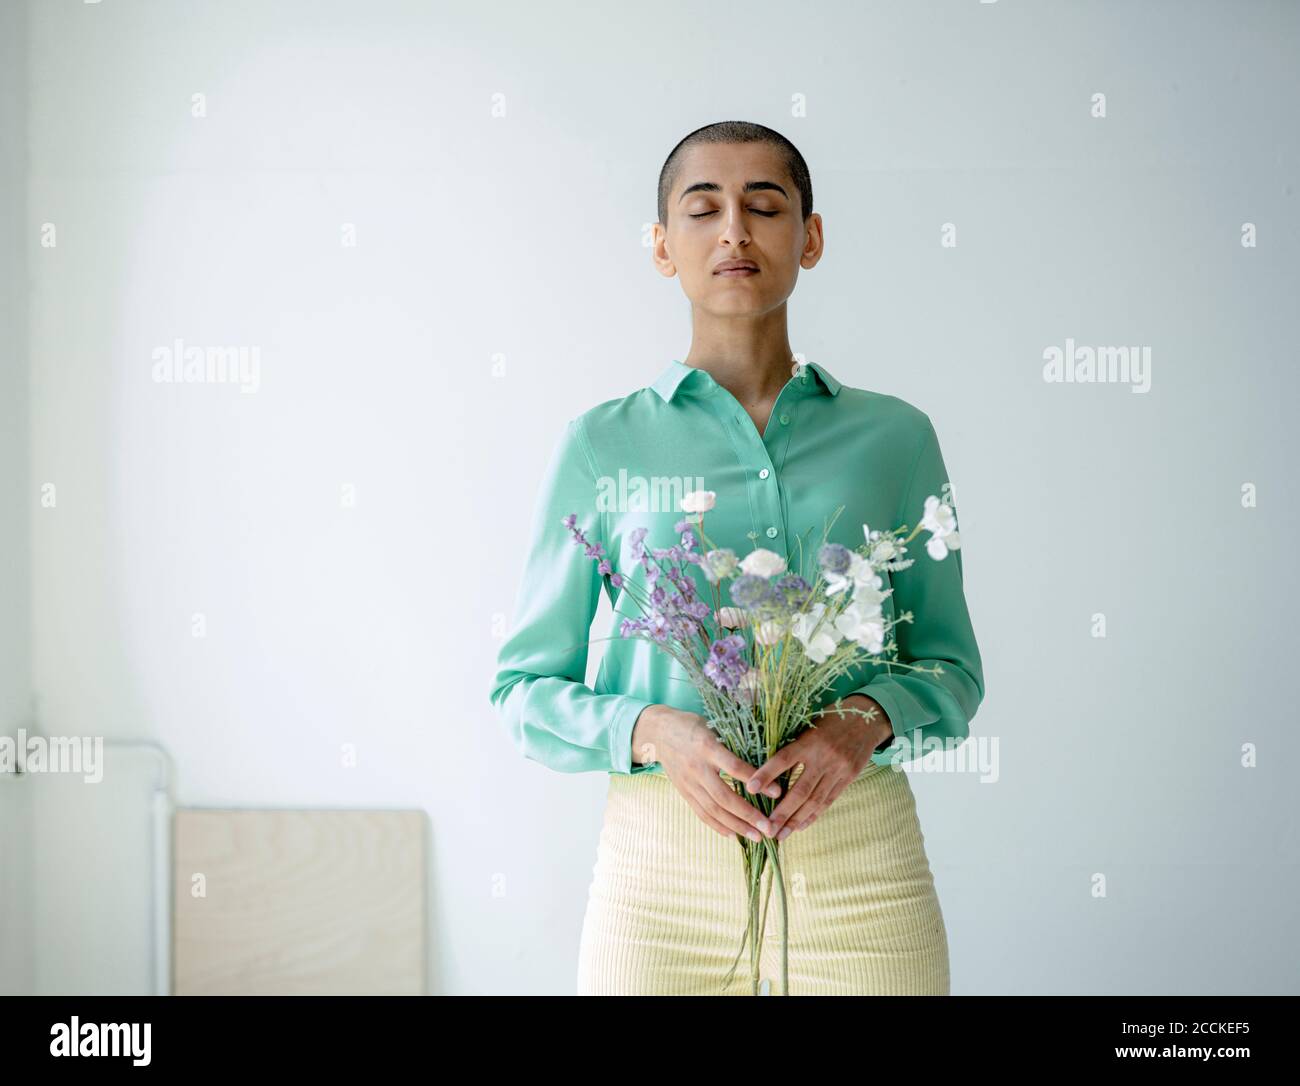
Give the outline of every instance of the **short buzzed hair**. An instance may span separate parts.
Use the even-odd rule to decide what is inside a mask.
[[[681,161],[688,149],[699,144],[736,143],[767,143],[777,148],[783,156],[785,167],[800,195],[803,219],[806,223],[813,210],[813,197],[810,177],[805,160],[797,148],[785,137],[774,130],[759,124],[740,121],[725,121],[711,124],[691,132],[676,145],[663,164],[659,179],[657,209],[660,223],[667,226],[669,196],[680,172]]]

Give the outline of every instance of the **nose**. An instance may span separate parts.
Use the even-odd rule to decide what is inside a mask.
[[[728,205],[724,218],[724,224],[719,240],[728,244],[734,248],[749,241],[750,237],[741,208],[740,203],[736,202]]]

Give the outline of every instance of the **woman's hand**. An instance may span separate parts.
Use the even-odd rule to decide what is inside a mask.
[[[893,734],[887,714],[875,700],[859,693],[842,699],[843,712],[830,709],[813,715],[811,727],[785,746],[753,773],[746,786],[752,791],[765,790],[783,772],[802,763],[803,769],[772,813],[770,835],[782,841],[793,831],[806,828],[821,814],[847,785],[856,779],[867,766],[876,747]],[[868,717],[855,710],[873,714]]]
[[[729,751],[700,715],[663,705],[652,705],[643,710],[637,720],[632,737],[633,761],[640,764],[660,763],[668,779],[706,825],[727,837],[739,833],[756,842],[776,831],[769,825],[763,812],[739,794],[720,775],[721,771],[737,781],[746,781],[755,768]],[[780,784],[770,783],[765,793],[774,799],[780,795]]]

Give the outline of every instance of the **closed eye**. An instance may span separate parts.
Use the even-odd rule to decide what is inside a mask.
[[[765,211],[757,209],[749,209],[754,213],[766,217],[772,217],[778,215],[780,211]],[[700,219],[717,213],[715,210],[699,213],[694,213],[689,216],[693,219]]]

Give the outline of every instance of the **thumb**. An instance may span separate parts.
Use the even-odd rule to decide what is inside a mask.
[[[774,783],[776,778],[798,762],[798,751],[793,744],[787,744],[761,766],[754,770],[745,785],[752,794],[762,793],[777,798],[781,793],[781,785]]]
[[[748,783],[753,780],[756,771],[754,766],[740,758],[723,749],[721,756],[722,774],[741,783],[751,795],[763,791],[762,787],[750,788]],[[780,798],[781,792],[779,784],[773,784],[764,793],[773,798]]]

